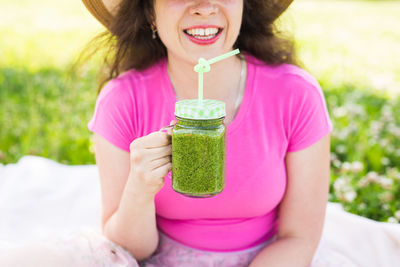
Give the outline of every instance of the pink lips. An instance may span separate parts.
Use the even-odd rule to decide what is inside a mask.
[[[206,29],[207,28],[218,28],[219,30],[218,32],[213,38],[209,39],[201,40],[203,39],[198,39],[188,34],[184,31],[185,35],[189,38],[189,40],[196,44],[201,45],[209,45],[215,43],[219,38],[223,30],[221,27],[214,25],[195,25],[197,26],[192,26],[188,28],[184,29],[187,30],[198,28]]]

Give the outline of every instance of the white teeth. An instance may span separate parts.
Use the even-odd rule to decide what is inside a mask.
[[[204,29],[200,28],[196,28],[192,29],[186,30],[187,33],[197,38],[201,37],[205,37],[210,38],[214,36],[218,33],[218,28],[208,28]],[[199,39],[203,39],[205,38],[201,38]]]

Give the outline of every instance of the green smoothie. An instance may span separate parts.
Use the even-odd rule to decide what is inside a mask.
[[[210,197],[222,192],[225,185],[225,139],[226,129],[223,123],[224,118],[201,120],[188,119],[177,117],[177,123],[172,132],[172,187],[177,192],[192,197]]]

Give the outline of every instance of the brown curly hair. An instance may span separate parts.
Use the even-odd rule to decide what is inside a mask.
[[[96,37],[93,41],[101,39],[102,44],[109,48],[105,54],[103,67],[105,67],[104,76],[100,80],[99,91],[106,82],[116,77],[121,73],[131,69],[144,70],[168,55],[166,48],[159,38],[153,39],[152,36],[151,25],[155,17],[153,5],[155,0],[122,0],[119,6],[118,11],[108,28],[109,31],[103,33]],[[269,65],[278,65],[284,63],[299,64],[295,57],[295,50],[294,41],[290,38],[281,36],[274,22],[276,17],[274,0],[244,0],[243,17],[240,33],[233,47],[237,48],[250,54]]]

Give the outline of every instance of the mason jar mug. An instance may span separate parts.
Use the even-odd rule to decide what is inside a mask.
[[[189,197],[212,197],[222,192],[225,185],[225,144],[226,128],[223,122],[225,115],[225,103],[220,101],[212,100],[203,100],[208,102],[204,103],[201,107],[193,100],[191,104],[192,109],[182,109],[183,102],[180,107],[177,101],[175,113],[177,122],[172,131],[172,186],[174,191]],[[190,104],[190,100],[183,100],[182,102],[187,101],[186,104]],[[183,110],[187,112],[178,112]]]

